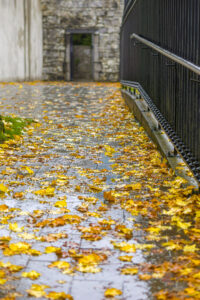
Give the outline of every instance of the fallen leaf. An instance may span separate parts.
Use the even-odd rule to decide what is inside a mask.
[[[151,279],[153,277],[151,275],[147,274],[140,274],[139,277],[139,279],[146,281]]]
[[[136,245],[134,244],[129,244],[125,242],[119,243],[117,243],[113,242],[113,244],[112,242],[113,246],[121,251],[129,253],[133,253],[136,252]]]
[[[122,295],[122,291],[118,289],[114,288],[108,288],[105,292],[105,294],[104,292],[105,297],[112,297]]]
[[[39,190],[34,192],[36,195],[45,196],[53,197],[54,196],[55,188],[51,187],[47,187],[49,188]]]
[[[46,254],[51,253],[61,253],[61,248],[56,247],[52,246],[47,247],[45,249],[45,253],[48,253]]]
[[[26,166],[22,166],[21,169],[28,172],[30,175],[34,174],[34,172],[30,167]]]
[[[9,229],[14,232],[22,232],[24,228],[25,227],[22,227],[20,228],[17,223],[10,223],[9,225]]]
[[[130,267],[126,268],[121,269],[121,274],[126,275],[136,275],[138,273],[138,269],[137,268],[133,268]]]
[[[117,258],[120,260],[126,262],[131,262],[133,257],[134,256],[121,256]]]
[[[67,203],[66,200],[59,200],[61,201],[57,201],[54,205],[55,207],[64,208],[62,207],[67,207]]]
[[[38,279],[40,277],[40,273],[39,273],[35,271],[31,271],[29,272],[23,272],[21,275],[22,277],[27,278],[34,280]]]
[[[0,192],[5,193],[7,193],[9,191],[7,186],[6,186],[2,184],[0,184]]]
[[[56,300],[64,300],[66,299],[73,300],[73,297],[71,295],[67,294],[64,292],[55,292],[51,291],[53,292],[48,293],[46,297],[46,298]]]
[[[45,297],[47,295],[45,291],[44,290],[50,287],[46,285],[44,285],[32,284],[31,288],[27,290],[26,290],[29,296],[32,296],[38,298]]]

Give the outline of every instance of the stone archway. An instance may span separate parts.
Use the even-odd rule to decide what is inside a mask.
[[[92,78],[94,81],[98,81],[99,79],[100,66],[99,55],[99,32],[93,29],[68,29],[66,33],[66,44],[65,63],[65,78],[68,82],[72,80],[72,50],[73,52],[72,45],[72,35],[75,34],[91,34],[92,38]]]

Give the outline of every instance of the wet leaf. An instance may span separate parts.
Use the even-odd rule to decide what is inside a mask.
[[[126,275],[136,275],[138,273],[138,269],[136,268],[126,267],[128,268],[125,268],[121,269],[121,274]]]
[[[7,279],[4,279],[0,278],[0,285],[4,285],[7,281]]]
[[[133,253],[136,252],[136,245],[134,244],[129,244],[125,242],[119,243],[117,243],[113,242],[113,244],[112,242],[113,246],[121,251],[129,253]]]
[[[104,292],[105,297],[113,297],[117,296],[122,295],[122,291],[118,289],[114,288],[108,288],[105,292],[105,294]]]
[[[147,274],[140,274],[139,277],[139,279],[146,281],[151,279],[153,277],[151,275]]]
[[[132,190],[141,190],[142,186],[141,183],[135,183],[137,184],[132,184],[131,186]]]
[[[46,297],[47,299],[60,300],[64,300],[66,299],[73,300],[73,297],[71,295],[67,294],[64,292],[53,292],[53,291],[49,293],[48,294]]]
[[[56,268],[61,269],[69,269],[70,268],[70,264],[68,262],[62,261],[58,261],[54,262],[47,267],[51,268],[56,267]]]
[[[45,253],[49,254],[47,253],[61,253],[61,248],[56,247],[52,246],[48,246],[50,247],[46,247],[45,252]]]
[[[8,191],[8,187],[3,184],[0,184],[0,192],[4,193],[8,193],[9,189]]]
[[[104,145],[105,151],[106,149],[105,154],[107,156],[112,157],[115,152],[116,152],[114,148],[108,145]]]
[[[39,190],[34,192],[36,195],[45,196],[53,197],[54,196],[55,188],[51,187],[47,187],[47,188]]]
[[[21,169],[28,172],[28,174],[32,175],[33,173],[34,175],[34,172],[30,167],[26,166],[22,166]]]
[[[186,245],[183,249],[184,252],[191,252],[191,253],[196,251],[199,249],[197,249],[195,244],[193,245]]]
[[[9,224],[9,228],[11,231],[18,232],[22,232],[24,229],[24,227],[22,227],[20,228],[17,223],[11,223]]]
[[[117,258],[120,260],[126,262],[131,262],[133,257],[134,256],[121,256]]]
[[[44,297],[46,296],[46,292],[44,290],[50,287],[46,285],[44,285],[32,284],[31,288],[27,290],[28,295],[31,296],[38,298]]]
[[[21,275],[22,277],[27,278],[34,280],[38,279],[40,277],[40,273],[39,273],[35,271],[31,271],[29,272],[23,272]]]
[[[54,205],[55,207],[64,208],[62,207],[67,207],[67,203],[66,200],[59,200],[61,201],[57,201]]]

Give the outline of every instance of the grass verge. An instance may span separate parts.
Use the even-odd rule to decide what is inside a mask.
[[[14,139],[15,137],[23,134],[23,129],[29,125],[33,122],[35,122],[31,119],[25,119],[17,117],[5,116],[0,116],[0,143],[10,139]]]

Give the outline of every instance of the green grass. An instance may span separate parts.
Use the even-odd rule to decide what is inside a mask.
[[[17,117],[4,116],[0,116],[0,141],[1,143],[7,140],[12,139],[14,139],[18,134],[18,136],[23,134],[23,129],[29,125],[33,122],[35,122],[31,119],[24,119]]]

